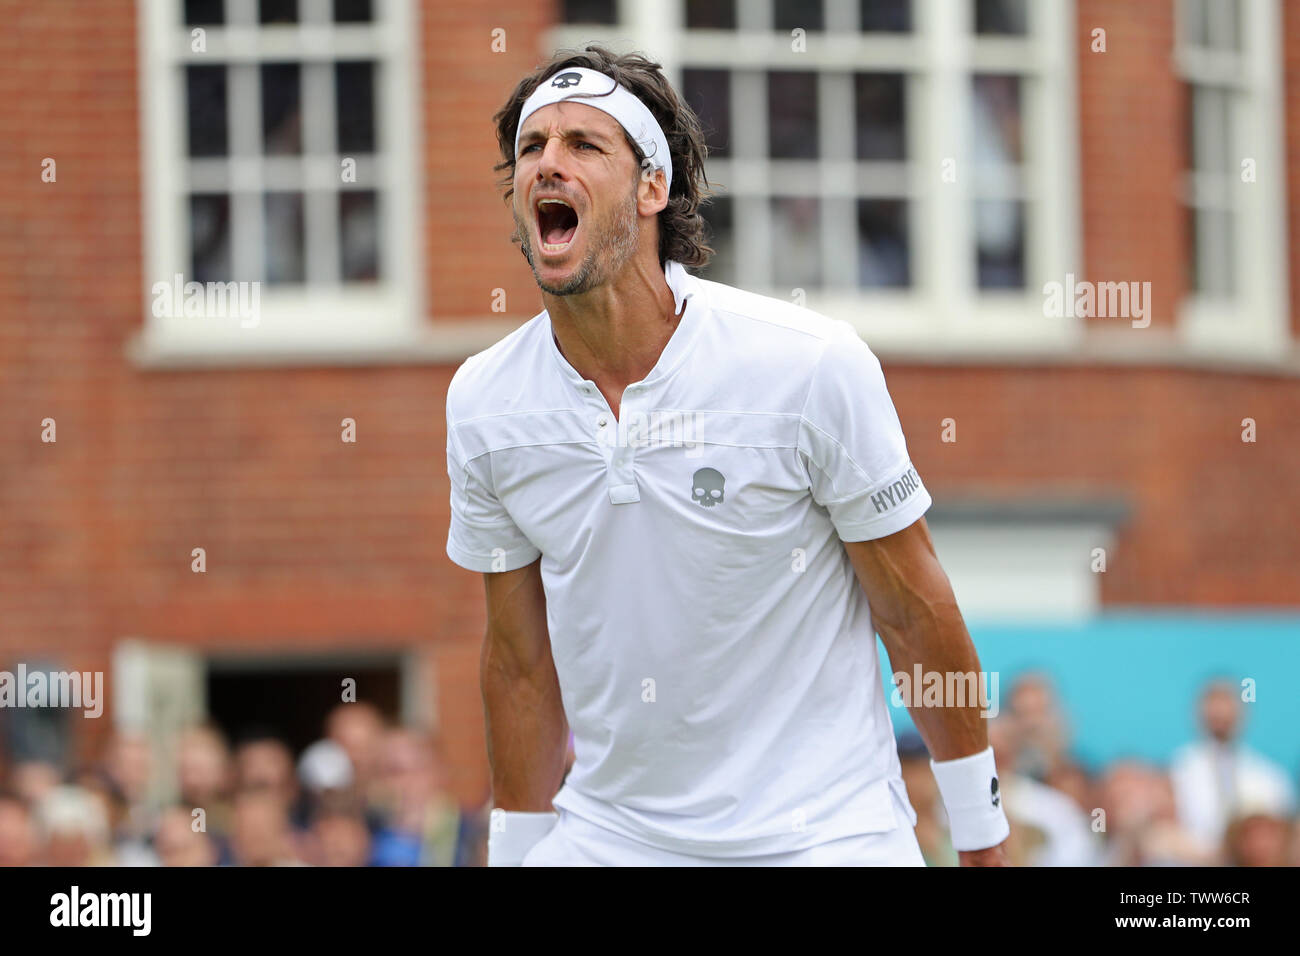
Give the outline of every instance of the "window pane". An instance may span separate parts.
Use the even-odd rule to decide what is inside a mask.
[[[219,25],[224,23],[224,7],[223,0],[185,0],[184,14],[186,25]]]
[[[735,0],[686,0],[686,24],[689,29],[711,29],[734,30],[736,26],[736,15]]]
[[[857,158],[865,160],[900,160],[905,158],[904,111],[904,77],[900,74],[862,74],[854,75]]]
[[[264,198],[265,230],[266,279],[268,283],[302,283],[305,277],[303,194],[299,192],[283,192],[279,193],[267,193]]]
[[[1018,289],[1024,287],[1024,258],[1025,248],[1023,203],[1016,201],[975,201],[974,206],[974,225],[976,237],[978,284],[980,289]]]
[[[701,213],[707,224],[706,240],[715,253],[709,264],[700,274],[704,279],[731,284],[735,283],[733,203],[730,197],[718,196],[701,206]]]
[[[199,282],[225,282],[231,279],[230,197],[225,194],[191,195],[189,205],[190,246],[190,279]]]
[[[971,144],[973,160],[976,166],[1002,166],[1019,164],[1022,160],[1021,104],[1021,78],[1013,75],[977,75],[972,78],[972,137]]]
[[[1221,51],[1239,51],[1242,28],[1240,17],[1242,8],[1239,0],[1216,0],[1211,4],[1207,4],[1207,13],[1206,26],[1208,46]]]
[[[860,287],[905,287],[911,285],[909,235],[908,230],[908,204],[901,200],[858,200],[857,207],[858,241],[858,279]]]
[[[1177,12],[1181,41],[1186,44],[1199,47],[1208,46],[1207,0],[1177,0],[1178,4]]]
[[[613,24],[617,23],[615,0],[564,0],[562,7],[562,18],[565,23],[580,23]]]
[[[1235,271],[1232,254],[1235,244],[1234,218],[1228,211],[1213,209],[1189,209],[1191,249],[1191,288],[1196,294],[1221,298],[1231,298],[1236,292]]]
[[[975,34],[984,34],[1024,35],[1027,31],[1026,0],[975,0],[974,19]]]
[[[820,243],[820,213],[819,200],[813,197],[773,197],[771,201],[774,262],[772,272],[774,285],[778,291],[784,292],[794,288],[815,288],[822,285]]]
[[[374,62],[342,62],[335,65],[337,141],[337,147],[340,153],[370,153],[375,151]]]
[[[710,156],[727,156],[731,129],[730,106],[730,72],[723,70],[684,69],[683,74],[683,94],[687,102],[697,114],[705,131]]]
[[[912,28],[911,0],[859,0],[860,29],[864,32],[909,32]]]
[[[378,197],[375,191],[344,191],[339,194],[341,276],[344,281],[372,281],[378,279],[378,246],[379,242]]]
[[[1243,30],[1243,6],[1240,0],[1178,0],[1178,23],[1179,41],[1185,45],[1230,52],[1240,52]]]
[[[225,66],[187,66],[186,71],[186,107],[188,139],[188,155],[193,157],[224,156],[228,150],[227,75]]]
[[[296,23],[298,19],[297,0],[259,0],[259,22],[263,24],[273,24]]]
[[[824,14],[822,0],[774,0],[773,11],[774,27],[777,31],[787,32],[800,27],[809,32],[824,30]]]
[[[272,63],[261,65],[261,90],[263,149],[267,155],[301,154],[301,69],[298,63]]]
[[[767,73],[768,97],[769,153],[772,158],[818,158],[817,125],[816,74],[809,72],[791,72],[780,71]]]
[[[1191,168],[1200,173],[1226,173],[1235,165],[1231,155],[1231,92],[1226,89],[1193,84],[1189,92],[1188,101],[1191,111],[1188,128],[1191,134]]]
[[[333,0],[333,20],[338,23],[359,22],[369,22],[373,20],[371,0]]]

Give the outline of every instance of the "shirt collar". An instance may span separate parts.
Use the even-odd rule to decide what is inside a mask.
[[[642,382],[648,386],[669,375],[679,366],[689,350],[706,307],[699,282],[677,261],[669,260],[665,267],[665,280],[673,296],[675,309],[682,317],[652,370]],[[551,351],[563,375],[579,387],[586,381],[563,356],[556,341],[548,312],[546,316],[545,334]]]

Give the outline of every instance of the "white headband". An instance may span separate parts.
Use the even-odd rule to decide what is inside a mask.
[[[600,110],[615,118],[638,146],[648,162],[655,168],[664,170],[666,187],[671,188],[672,168],[670,151],[665,134],[647,106],[625,87],[607,75],[591,69],[574,67],[560,72],[539,86],[523,105],[518,122],[515,140],[515,155],[518,156],[520,132],[526,119],[539,109],[557,102],[571,100]]]

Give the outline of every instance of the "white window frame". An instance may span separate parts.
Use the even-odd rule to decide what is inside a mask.
[[[1065,349],[1077,344],[1086,329],[1082,318],[1044,316],[1043,282],[1064,282],[1067,273],[1081,274],[1074,6],[1071,0],[1028,0],[1029,37],[974,37],[971,0],[913,0],[913,32],[896,35],[856,33],[857,0],[825,0],[826,31],[806,35],[808,53],[793,53],[788,34],[748,28],[751,23],[770,23],[771,0],[738,2],[736,31],[686,31],[683,1],[651,4],[619,0],[617,25],[559,25],[544,38],[545,49],[578,48],[596,39],[618,50],[639,48],[658,60],[679,90],[683,67],[730,69],[806,69],[814,56],[820,72],[900,71],[906,74],[906,125],[909,158],[897,172],[908,179],[912,249],[910,290],[807,291],[807,307],[850,322],[874,346],[927,353],[1032,352]],[[976,289],[976,252],[972,235],[967,113],[971,76],[978,72],[1022,74],[1023,195],[1026,200],[1026,289],[1012,292]],[[737,102],[737,84],[732,82],[732,116],[764,124],[765,113]],[[768,247],[761,229],[738,235],[738,255]],[[768,174],[737,162],[721,180],[739,183]],[[943,160],[957,158],[956,183],[942,180]],[[831,168],[820,189],[827,192],[831,178],[855,173]],[[819,98],[828,85],[823,72]],[[824,108],[818,122],[828,124]]]
[[[1241,52],[1236,53],[1193,47],[1185,42],[1186,0],[1176,0],[1175,63],[1179,78],[1190,84],[1201,83],[1232,91],[1231,124],[1232,151],[1238,167],[1224,178],[1186,173],[1182,195],[1187,206],[1198,196],[1202,205],[1222,204],[1232,212],[1235,221],[1232,263],[1236,294],[1229,298],[1202,296],[1189,288],[1178,314],[1179,334],[1189,349],[1198,354],[1277,358],[1290,347],[1286,205],[1285,109],[1283,92],[1282,13],[1277,0],[1241,0]],[[1256,182],[1242,182],[1240,162],[1248,157],[1256,160]]]
[[[1086,620],[1102,612],[1101,574],[1092,569],[1098,550],[1109,553],[1116,535],[1113,526],[1100,519],[1062,520],[1048,517],[1034,521],[953,521],[936,514],[927,517],[933,540],[965,620],[969,623],[1025,620],[1038,622]]]
[[[419,178],[418,39],[414,5],[404,0],[374,0],[375,25],[312,26],[330,21],[330,0],[299,0],[300,27],[256,26],[256,0],[227,0],[227,20],[255,25],[206,27],[206,53],[194,53],[180,0],[138,0],[144,231],[143,329],[129,349],[141,365],[197,362],[356,359],[370,353],[399,353],[417,339],[429,338],[422,326],[424,308],[418,204],[409,197],[423,195]],[[373,283],[294,286],[261,285],[258,321],[153,315],[153,284],[172,281],[177,273],[189,279],[188,199],[184,67],[202,62],[333,61],[340,59],[373,59],[383,64],[376,72],[376,160],[372,178],[380,192],[380,279]],[[341,170],[336,160],[304,154],[305,189],[338,183]],[[231,178],[242,189],[259,187],[259,165],[231,159]],[[260,109],[258,102],[240,104],[237,84],[230,85],[227,108]],[[311,200],[304,207],[304,229],[311,230]]]

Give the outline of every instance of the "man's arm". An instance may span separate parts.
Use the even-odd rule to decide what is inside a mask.
[[[843,543],[859,581],[869,600],[873,624],[886,647],[893,670],[911,674],[919,662],[922,672],[957,673],[979,673],[978,655],[966,629],[948,579],[939,562],[924,517],[902,530],[875,540]],[[951,760],[982,752],[988,747],[987,730],[979,713],[982,707],[977,697],[964,706],[922,707],[909,702],[909,711],[935,762]],[[962,866],[1007,865],[1003,844],[986,849],[958,852]]]
[[[559,790],[564,772],[568,729],[549,640],[539,560],[517,570],[484,574],[488,624],[481,657],[481,679],[494,806],[510,812],[551,812],[552,799]]]

